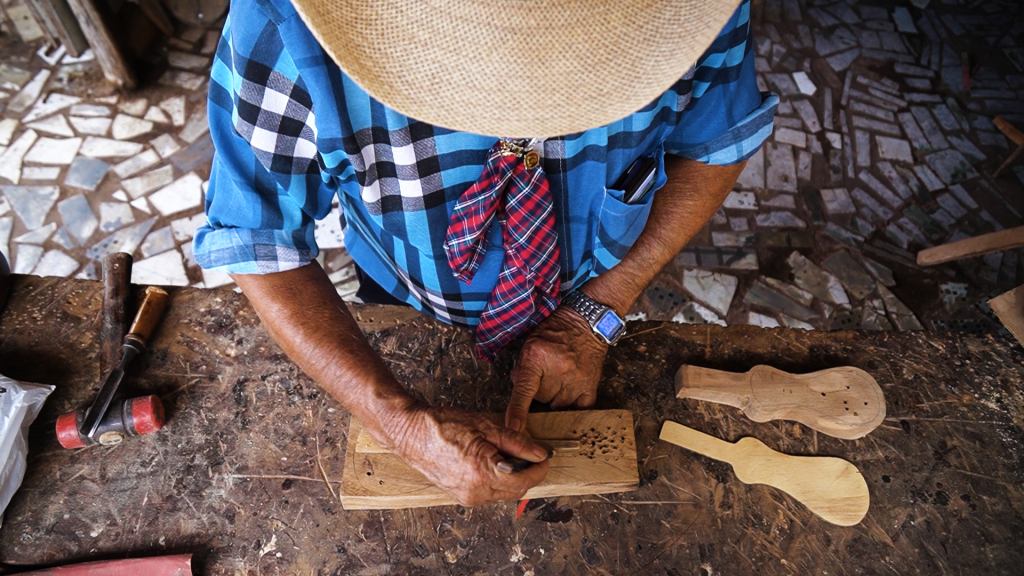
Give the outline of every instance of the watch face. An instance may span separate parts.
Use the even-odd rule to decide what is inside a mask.
[[[613,341],[621,334],[625,327],[625,325],[617,316],[614,312],[609,310],[605,312],[595,325],[596,330],[609,341]]]

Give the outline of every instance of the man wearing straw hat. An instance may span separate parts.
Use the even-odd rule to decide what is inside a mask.
[[[592,406],[605,354],[623,332],[622,317],[655,274],[678,253],[725,199],[747,160],[770,133],[778,98],[756,88],[747,0],[448,0],[235,0],[211,72],[209,116],[216,152],[206,203],[208,224],[197,232],[193,251],[201,267],[229,272],[254,305],[268,331],[297,364],[363,422],[369,433],[465,506],[518,497],[545,477],[547,453],[520,434],[532,399],[560,408]],[[358,267],[363,301],[407,304],[443,321],[475,330],[477,355],[490,361],[509,341],[526,337],[512,373],[513,389],[503,428],[476,413],[429,405],[403,388],[369,345],[315,257],[314,222],[330,213],[334,200],[340,202],[346,246]],[[510,474],[506,456],[539,463]]]

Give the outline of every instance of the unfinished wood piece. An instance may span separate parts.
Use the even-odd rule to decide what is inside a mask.
[[[82,32],[94,52],[105,77],[120,88],[131,89],[136,86],[135,75],[128,66],[119,50],[115,41],[106,26],[99,10],[92,0],[67,0],[70,8],[80,25]]]
[[[1024,245],[1024,226],[1021,226],[997,232],[986,234],[941,245],[920,251],[917,256],[917,264],[924,266],[929,266],[971,257],[979,256],[994,252],[1015,248]]]
[[[576,440],[541,439],[533,437],[533,441],[549,449],[557,454],[566,454],[570,452],[578,452],[581,447],[581,443]],[[393,453],[389,449],[379,446],[366,430],[362,428],[356,441],[356,452],[362,454],[388,454]]]
[[[996,116],[993,120],[993,124],[1008,138],[1015,144],[1018,145],[1024,144],[1024,134],[1002,116]]]
[[[628,410],[608,410],[540,413],[528,415],[526,433],[532,437],[570,443],[578,442],[578,449],[554,453],[546,478],[542,483],[528,491],[525,497],[532,498],[621,492],[636,489],[639,483],[632,415]],[[455,504],[452,499],[396,455],[384,452],[374,443],[366,441],[361,423],[352,418],[348,436],[348,445],[341,489],[341,501],[345,510],[364,509],[396,509]],[[490,416],[497,422],[503,422],[503,413]]]
[[[857,525],[865,516],[869,507],[870,497],[867,484],[859,470],[848,461],[833,457],[807,457],[786,455],[773,450],[754,438],[746,436],[734,444],[714,437],[670,421],[665,421],[660,439],[712,458],[731,464],[738,479],[747,484],[765,484],[782,490],[803,504],[814,513],[830,523],[842,526]]]
[[[886,410],[884,395],[874,378],[862,370],[852,367],[839,367],[806,374],[792,374],[764,365],[757,366],[745,373],[732,373],[684,364],[677,372],[675,378],[677,397],[714,402],[739,408],[752,420],[759,422],[782,419],[796,421],[820,432],[842,439],[856,439],[864,436],[879,426],[884,419]]]
[[[1004,325],[1023,346],[1024,344],[1024,284],[993,299],[989,300],[989,304]]]

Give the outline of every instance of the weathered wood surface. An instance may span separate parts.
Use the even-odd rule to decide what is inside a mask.
[[[1024,396],[1024,353],[1011,338],[917,333],[824,333],[779,329],[637,324],[607,359],[597,407],[632,410],[642,486],[628,494],[533,501],[521,520],[515,520],[515,502],[468,509],[453,506],[395,511],[344,511],[320,478],[320,461],[336,492],[344,461],[348,415],[296,369],[270,341],[244,297],[231,291],[176,290],[148,351],[131,369],[125,382],[132,394],[159,393],[169,411],[166,429],[116,446],[64,451],[51,433],[57,415],[84,405],[98,387],[99,282],[15,277],[11,299],[0,319],[0,374],[58,385],[32,432],[29,471],[0,528],[0,561],[17,565],[195,552],[196,573],[225,574],[521,574],[532,569],[535,574],[811,574],[1010,574],[1024,566],[1020,535],[1024,533]],[[674,397],[673,374],[684,363],[740,373],[762,363],[796,374],[851,364],[873,375],[885,392],[889,414],[881,427],[860,440],[837,440],[790,422],[755,423],[728,407]],[[504,411],[513,356],[508,352],[492,367],[473,360],[470,333],[438,325],[409,311],[362,306],[356,309],[371,339],[401,379],[432,402],[491,412]],[[786,454],[837,456],[856,465],[869,485],[871,505],[864,522],[849,528],[830,525],[774,488],[741,483],[728,465],[657,440],[663,420],[672,420],[731,442],[749,435]]]
[[[551,459],[549,471],[542,482],[528,491],[525,497],[534,498],[617,493],[636,489],[639,483],[632,414],[627,410],[587,410],[554,412],[531,414],[527,419],[526,434],[547,445],[547,440],[576,442],[577,450],[570,452],[558,452]],[[349,430],[345,465],[339,497],[345,509],[397,509],[455,504],[449,496],[397,456],[389,452],[360,449],[360,441],[367,435],[359,420],[352,420]],[[504,422],[504,413],[489,415],[496,422]]]
[[[1000,320],[1019,342],[1024,346],[1024,284],[990,300],[989,304]]]

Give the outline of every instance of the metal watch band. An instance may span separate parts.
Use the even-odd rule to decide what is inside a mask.
[[[611,311],[611,308],[599,303],[592,299],[580,290],[576,289],[561,299],[563,304],[571,308],[582,316],[588,323],[596,334],[604,338],[596,328],[596,324],[605,311]],[[615,344],[615,341],[610,341],[609,345]]]

